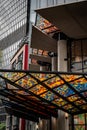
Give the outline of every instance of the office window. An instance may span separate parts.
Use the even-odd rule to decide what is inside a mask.
[[[26,18],[27,20],[27,0],[21,0],[23,1],[19,0],[21,1],[17,0],[16,1],[10,0],[9,1],[7,0],[8,1],[4,0],[3,1],[0,5],[0,17],[1,15],[0,20],[1,27],[0,34],[0,40],[12,33],[12,32],[17,30],[19,27],[18,25],[17,27],[14,25],[17,25],[19,21],[24,21],[22,20]],[[21,16],[21,20],[20,18]]]
[[[41,0],[41,4],[40,7],[43,8],[47,7],[47,0]]]
[[[77,2],[79,0],[65,0],[66,3],[70,3]]]
[[[54,5],[54,0],[47,0],[47,5],[50,6]]]

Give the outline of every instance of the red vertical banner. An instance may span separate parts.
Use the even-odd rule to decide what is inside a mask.
[[[25,119],[22,119],[21,117],[20,122],[20,130],[25,130],[25,126],[26,124]]]
[[[28,49],[28,44],[25,44],[24,53],[24,64],[23,68],[24,70],[28,70],[29,69],[28,64],[28,54],[29,56]]]
[[[28,70],[29,69],[28,64],[28,60],[29,62],[28,57],[29,53],[28,52],[28,44],[26,44],[24,45],[23,56],[23,70]],[[21,118],[20,121],[20,130],[25,130],[26,128],[25,129],[26,124],[26,120]]]

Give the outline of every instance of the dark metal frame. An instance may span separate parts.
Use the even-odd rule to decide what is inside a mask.
[[[26,111],[28,115],[28,119],[31,115],[31,119],[36,121],[40,118],[38,117],[45,119],[50,119],[51,116],[57,117],[58,115],[56,114],[58,114],[57,110],[60,109],[72,115],[73,116],[77,114],[86,113],[87,111],[87,110],[82,108],[82,105],[85,105],[83,104],[78,105],[71,101],[66,97],[63,95],[62,95],[56,91],[55,92],[55,88],[63,86],[64,84],[76,94],[81,99],[85,102],[87,103],[87,99],[81,94],[83,91],[82,92],[77,91],[74,87],[70,85],[71,82],[75,82],[77,80],[81,78],[87,79],[85,76],[87,76],[87,73],[83,73],[59,72],[55,72],[37,71],[19,70],[0,70],[0,79],[3,79],[6,85],[7,86],[2,86],[2,84],[0,84],[1,88],[0,90],[0,94],[8,99],[9,99],[9,101],[3,101],[3,102],[8,110],[9,107],[9,111],[11,109],[15,109],[15,111],[20,111],[24,112],[25,110],[25,116],[23,117],[27,118],[26,115]],[[20,79],[27,77],[25,76],[29,76],[34,79],[37,83],[38,84],[33,85],[29,88],[27,89],[16,83],[16,82],[22,80]],[[60,105],[60,107],[57,103],[56,105],[53,101],[55,100],[51,100],[51,101],[40,96],[43,94],[48,92],[53,93],[55,96],[56,94],[56,99],[59,98],[66,102],[65,105]],[[45,82],[50,79],[57,77],[61,79],[64,83],[60,85],[56,86],[53,88],[49,87]],[[10,79],[5,77],[4,74],[7,73],[24,73],[24,75],[23,76],[18,78],[17,80],[13,80],[13,81]],[[46,90],[46,91],[38,95],[31,91],[31,88],[35,88],[34,87],[39,84],[45,88]],[[34,75],[32,74],[54,74],[53,76],[46,79],[42,81],[39,79]],[[61,76],[64,75],[74,75],[81,76],[73,80],[72,80],[68,82]],[[9,84],[15,87],[15,89],[11,89],[7,87],[8,85]],[[73,107],[68,110],[65,106],[70,105]],[[27,94],[26,95],[18,93],[20,91],[22,91]],[[76,111],[74,112],[71,111],[73,110],[71,109],[76,108]],[[16,116],[17,113],[18,112],[14,112]],[[20,107],[16,107],[17,104]],[[87,92],[87,90],[86,90],[83,92]],[[37,119],[33,117],[35,117],[36,115]],[[79,100],[78,98],[76,101]],[[18,115],[21,116],[21,114]],[[72,96],[71,94],[70,96]],[[7,104],[5,103],[7,102]],[[31,114],[32,112],[32,116]]]

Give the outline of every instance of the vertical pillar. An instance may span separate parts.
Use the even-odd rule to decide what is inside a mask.
[[[48,54],[51,58],[51,65],[52,63],[51,71],[56,71],[57,69],[57,54],[54,52],[49,52]],[[58,126],[57,128],[58,124],[58,118],[51,117],[51,118],[48,122],[49,130],[57,130]]]
[[[28,45],[27,42],[24,46],[23,61],[23,68],[22,69],[24,70],[28,70],[28,56],[29,54],[28,49]],[[21,118],[20,121],[20,125],[19,129],[21,130],[25,130],[26,126],[26,120]]]
[[[38,124],[39,130],[47,130],[46,127],[46,120],[42,119],[39,119],[39,126]],[[45,71],[45,66],[41,66],[40,64],[40,71]]]
[[[56,118],[52,117],[51,120],[51,125],[52,123],[51,128],[52,126],[51,130],[58,130],[58,118]]]
[[[47,130],[46,124],[46,120],[42,119],[39,119],[38,130]]]
[[[10,115],[10,125],[9,130],[12,130],[12,115]]]
[[[12,116],[12,130],[17,129],[19,129],[19,118],[14,116]]]
[[[7,115],[6,118],[6,130],[12,130],[12,115]]]
[[[25,119],[21,118],[20,121],[20,128],[19,126],[20,130],[25,130]]]
[[[71,125],[71,130],[74,130],[74,116],[72,114],[71,118],[71,122],[72,126]]]
[[[65,71],[66,73],[67,69],[67,41],[65,40],[58,40],[58,71]]]
[[[57,42],[58,48],[57,47],[58,59],[57,61],[58,65],[58,69],[57,67],[58,71],[62,71],[65,72],[63,71],[67,72],[67,43],[66,36],[64,34],[60,33],[58,37],[58,44]],[[61,130],[66,130],[67,129],[68,130],[69,129],[68,122],[68,118],[66,121],[65,116],[65,112],[64,112],[60,110],[58,110],[58,129]]]

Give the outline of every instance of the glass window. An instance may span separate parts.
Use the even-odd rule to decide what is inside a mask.
[[[65,0],[66,3],[77,2],[79,0]]]
[[[47,5],[47,0],[41,0],[41,6],[40,4],[41,8],[45,8]]]
[[[65,0],[58,0],[57,2],[58,4],[62,4],[65,3]]]
[[[47,5],[49,6],[54,5],[54,1],[52,0],[47,0]]]
[[[87,50],[86,52],[87,48],[87,45],[86,47],[87,40],[77,40],[79,41],[75,41],[71,43],[71,50],[72,54],[71,55],[71,71],[72,71],[87,72]]]
[[[31,10],[35,10],[37,5],[36,0],[31,0]]]

